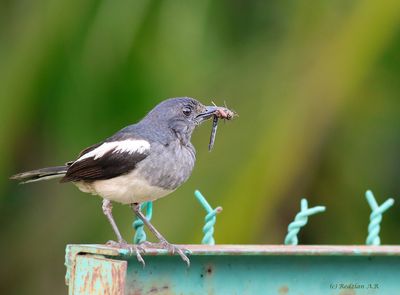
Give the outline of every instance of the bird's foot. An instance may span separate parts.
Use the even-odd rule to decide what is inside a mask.
[[[135,254],[137,258],[137,259],[145,268],[145,262],[142,256],[145,252],[145,249],[140,245],[136,245],[128,244],[125,240],[121,240],[117,242],[111,240],[106,243],[107,246],[109,246],[128,250],[128,254],[131,255]]]
[[[143,241],[142,243],[141,241],[139,245],[145,248],[151,248],[155,249],[160,248],[160,244],[159,243],[155,243],[147,241]]]
[[[139,244],[147,248],[152,248],[163,249],[167,250],[167,252],[173,255],[174,254],[178,254],[187,265],[189,268],[190,264],[190,260],[185,253],[191,253],[191,251],[187,249],[180,247],[176,245],[172,244],[165,240],[159,240],[161,241],[157,243],[153,243],[146,241]]]

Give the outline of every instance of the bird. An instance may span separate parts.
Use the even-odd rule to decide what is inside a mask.
[[[74,161],[68,162],[64,165],[44,168],[20,173],[9,177],[22,183],[27,183],[50,179],[59,178],[61,183],[71,182],[84,192],[100,196],[102,200],[102,209],[117,237],[116,241],[111,240],[106,243],[113,247],[126,248],[137,256],[138,261],[145,265],[141,254],[145,253],[145,246],[158,247],[179,255],[189,267],[190,261],[186,254],[186,250],[176,245],[169,243],[161,233],[148,221],[140,210],[140,203],[154,201],[170,194],[188,180],[194,167],[196,159],[196,152],[191,140],[192,134],[196,127],[211,118],[231,119],[233,113],[225,107],[211,106],[205,106],[196,99],[188,97],[168,98],[157,105],[141,120],[120,130],[106,139],[83,150]],[[158,243],[147,243],[143,245],[130,245],[124,240],[112,215],[112,202],[120,203],[129,205],[138,218],[143,222],[159,241]]]

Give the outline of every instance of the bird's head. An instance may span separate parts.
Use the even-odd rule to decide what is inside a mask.
[[[174,133],[184,144],[188,143],[195,128],[203,122],[211,118],[215,115],[224,119],[230,119],[232,112],[223,107],[213,106],[205,106],[195,99],[187,97],[183,97],[179,98],[173,98],[165,100],[156,106],[146,117],[144,121],[151,121],[153,126],[161,130],[165,130],[166,127]]]

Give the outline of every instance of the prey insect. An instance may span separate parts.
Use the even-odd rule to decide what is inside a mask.
[[[232,111],[225,107],[220,107],[213,116],[213,120],[212,127],[209,144],[208,148],[210,152],[214,146],[216,134],[218,126],[218,121],[219,119],[230,120],[235,116],[235,112]]]
[[[218,125],[218,121],[219,119],[217,115],[214,115],[213,118],[212,129],[210,137],[209,145],[208,147],[209,151],[211,151],[214,145],[217,129]]]

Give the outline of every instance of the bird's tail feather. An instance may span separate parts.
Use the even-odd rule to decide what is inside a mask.
[[[68,166],[56,166],[52,167],[49,167],[30,171],[24,172],[11,176],[10,179],[16,180],[20,182],[22,184],[26,183],[33,182],[50,179],[63,177],[66,173],[68,168]]]

